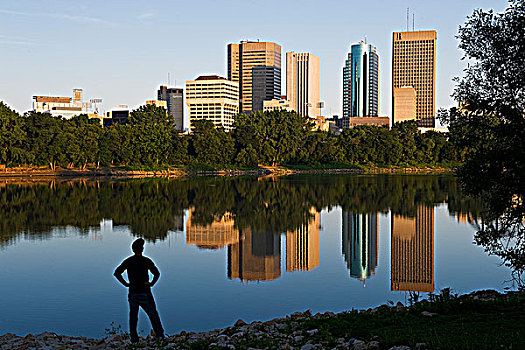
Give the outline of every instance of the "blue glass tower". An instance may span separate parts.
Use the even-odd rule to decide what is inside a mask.
[[[355,117],[378,116],[379,92],[379,72],[378,57],[375,47],[362,41],[360,43],[352,45],[343,69],[343,117]]]

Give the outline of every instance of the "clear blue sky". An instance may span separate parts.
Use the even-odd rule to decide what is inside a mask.
[[[465,65],[455,37],[458,27],[475,8],[491,9],[500,12],[507,7],[507,0],[444,0],[438,1],[416,0],[403,1],[299,0],[234,0],[154,1],[121,0],[91,1],[22,1],[0,0],[0,99],[21,113],[30,109],[33,95],[40,94],[71,96],[73,87],[84,88],[86,98],[104,98],[103,109],[109,110],[119,104],[126,104],[133,108],[156,96],[158,85],[167,83],[168,71],[177,86],[184,86],[184,82],[203,74],[218,74],[226,77],[226,44],[244,39],[257,39],[276,42],[282,46],[282,57],[287,51],[310,52],[321,58],[321,97],[326,106],[323,115],[341,114],[342,68],[350,45],[367,37],[369,42],[377,48],[380,61],[380,114],[390,116],[391,94],[391,43],[392,31],[406,30],[406,7],[414,13],[416,30],[434,29],[438,32],[437,53],[437,107],[448,107],[454,104],[450,96],[454,85],[452,78],[461,74]],[[285,61],[283,67],[283,94],[285,94]]]

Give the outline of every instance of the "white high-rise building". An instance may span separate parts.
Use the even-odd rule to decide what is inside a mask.
[[[216,127],[224,127],[226,131],[229,131],[234,121],[234,116],[239,112],[239,83],[231,81],[219,76],[213,75],[211,76],[200,76],[194,80],[186,81],[186,104],[189,108],[190,132],[193,131],[195,121],[204,119],[212,121]]]

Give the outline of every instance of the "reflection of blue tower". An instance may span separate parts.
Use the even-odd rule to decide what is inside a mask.
[[[342,250],[347,266],[350,271],[350,276],[363,281],[374,274],[377,265],[378,249],[378,238],[377,213],[363,214],[355,214],[351,212],[343,212],[342,223]]]

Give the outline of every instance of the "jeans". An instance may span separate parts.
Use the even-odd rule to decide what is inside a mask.
[[[143,293],[129,293],[128,297],[130,313],[129,314],[129,329],[132,343],[138,341],[137,327],[139,306],[145,311],[149,318],[153,329],[157,338],[164,338],[164,332],[159,315],[156,309],[156,305],[151,291]]]

